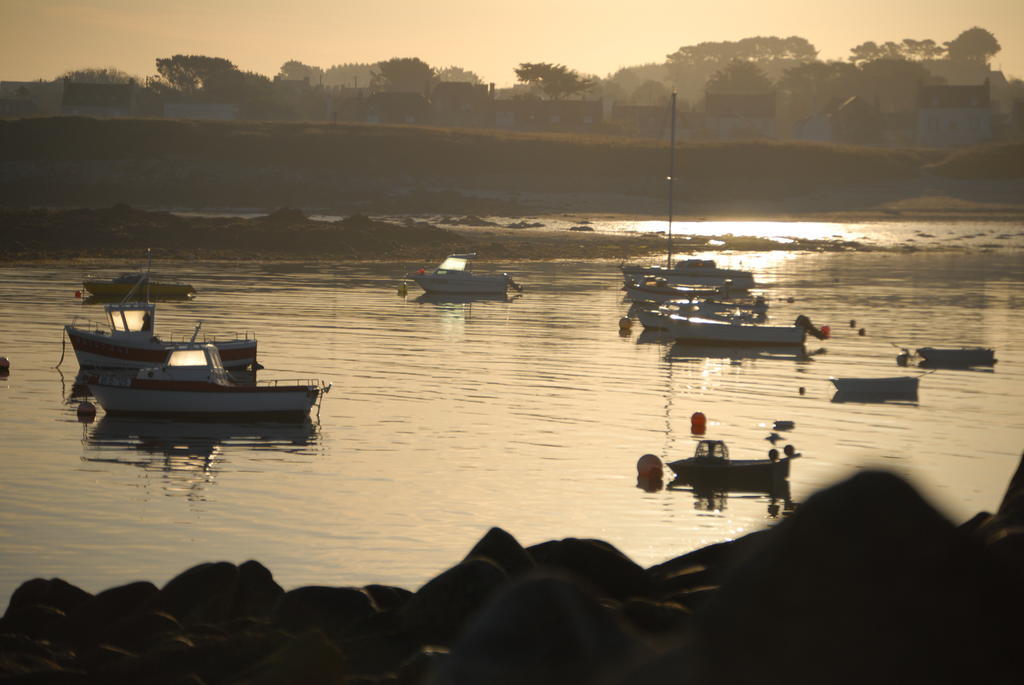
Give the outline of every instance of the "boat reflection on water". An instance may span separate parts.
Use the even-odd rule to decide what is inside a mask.
[[[309,454],[320,440],[319,426],[309,419],[303,422],[267,422],[182,421],[171,418],[159,418],[104,415],[97,423],[84,429],[83,442],[87,448],[82,460],[89,462],[125,464],[160,473],[167,479],[169,489],[195,489],[213,481],[216,464],[225,452],[252,451],[283,453],[292,455]]]
[[[476,294],[438,293],[424,293],[414,298],[414,301],[421,304],[425,303],[439,305],[466,304],[470,304],[478,302],[511,302],[523,296],[519,293],[510,296],[506,293]]]
[[[758,347],[754,346],[728,346],[696,345],[686,344],[675,342],[667,352],[667,357],[673,361],[683,361],[699,359],[728,359],[732,360],[753,359],[773,359],[799,361],[808,361],[818,352],[809,352],[804,345]]]
[[[727,509],[730,495],[736,495],[743,499],[761,500],[767,502],[767,516],[774,519],[790,515],[798,507],[791,499],[789,480],[782,480],[775,482],[766,482],[763,486],[747,483],[735,486],[718,482],[705,482],[701,479],[686,479],[678,477],[665,487],[669,490],[690,490],[695,498],[694,508],[699,511],[717,512]]]

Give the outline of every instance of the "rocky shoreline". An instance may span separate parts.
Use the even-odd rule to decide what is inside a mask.
[[[459,562],[415,591],[393,586],[309,586],[285,591],[259,561],[204,563],[184,571],[161,588],[143,580],[92,594],[57,578],[28,580],[15,591],[0,624],[0,681],[14,683],[323,683],[430,685],[493,683],[615,685],[678,683],[1016,683],[1024,571],[1024,458],[996,514],[983,512],[960,526],[950,523],[902,479],[886,472],[864,472],[813,495],[789,517],[769,529],[694,551],[645,569],[602,540],[567,538],[524,547],[501,528],[492,528]]]

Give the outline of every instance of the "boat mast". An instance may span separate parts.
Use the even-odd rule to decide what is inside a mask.
[[[674,160],[676,113],[676,93],[674,89],[671,95],[670,130],[669,167],[668,182],[668,238],[667,261],[666,268],[672,269],[672,231],[673,209]]]

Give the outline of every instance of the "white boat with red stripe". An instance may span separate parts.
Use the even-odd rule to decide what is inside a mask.
[[[140,369],[136,375],[111,373],[92,375],[87,382],[90,392],[108,414],[167,415],[196,417],[279,418],[305,418],[331,386],[320,380],[276,380],[242,383],[233,379],[224,368],[217,348],[212,344],[182,343],[169,350],[162,366]]]
[[[185,342],[196,342],[202,323],[197,325],[190,338],[185,336],[156,336],[155,304],[148,302],[122,302],[105,305],[106,324],[75,320],[65,328],[81,368],[141,368],[159,366],[167,357],[168,351]],[[257,340],[253,332],[222,336],[206,336],[198,342],[214,344],[218,350],[223,364],[228,369],[241,369],[253,366],[257,363]]]

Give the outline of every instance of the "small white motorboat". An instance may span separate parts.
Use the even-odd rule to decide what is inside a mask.
[[[800,456],[791,445],[787,445],[782,456],[775,448],[770,449],[768,459],[746,459],[742,460],[730,459],[727,445],[722,440],[700,440],[697,445],[693,457],[670,462],[666,465],[673,471],[680,480],[692,484],[740,490],[760,490],[767,486],[786,480],[789,476],[790,462]]]
[[[107,319],[105,326],[94,322],[80,322],[76,319],[64,326],[81,368],[141,368],[159,365],[166,359],[168,351],[184,341],[195,342],[202,324],[193,331],[191,338],[157,337],[156,332],[156,306],[150,302],[122,302],[103,306]],[[224,366],[233,369],[245,368],[256,364],[257,341],[253,333],[247,332],[229,337],[205,337],[198,342],[210,343],[216,346]]]
[[[471,272],[468,267],[469,261],[476,257],[476,253],[450,255],[437,267],[432,272],[422,268],[407,277],[413,279],[426,293],[463,294],[504,294],[511,288],[518,291],[522,291],[522,286],[515,282],[508,273],[492,274],[479,274]]]
[[[994,357],[994,350],[990,348],[976,347],[942,348],[923,347],[916,350],[917,356],[921,357],[923,366],[946,366],[961,367],[994,365],[997,361]]]
[[[293,418],[305,417],[331,387],[319,380],[286,381],[276,380],[243,383],[235,381],[224,368],[216,347],[212,344],[184,343],[171,348],[162,366],[140,369],[135,377],[119,374],[92,375],[87,382],[89,390],[106,412],[112,414],[165,415],[198,417]]]
[[[748,271],[719,268],[712,259],[684,259],[676,262],[673,268],[654,266],[622,265],[621,269],[626,280],[640,280],[648,278],[660,278],[670,283],[683,284],[698,286],[726,286],[738,290],[747,290],[755,287],[754,275]]]
[[[920,375],[914,376],[885,377],[843,378],[830,377],[830,379],[839,394],[846,396],[903,397],[917,397]]]

